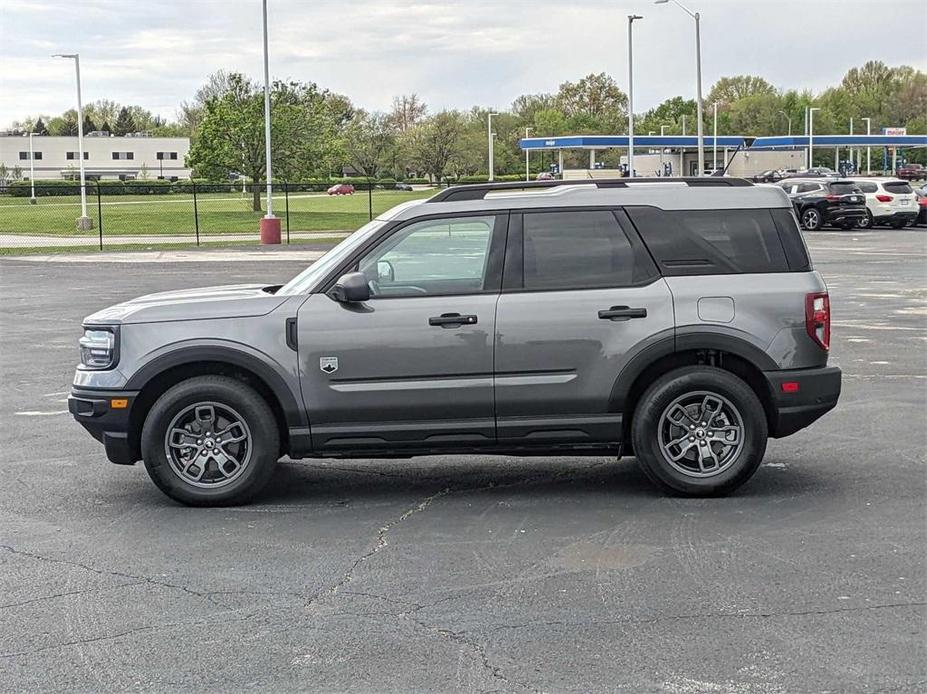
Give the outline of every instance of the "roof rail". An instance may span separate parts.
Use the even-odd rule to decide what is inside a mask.
[[[556,188],[566,186],[590,185],[600,188],[627,188],[639,183],[683,183],[691,187],[739,187],[754,186],[752,182],[742,178],[716,177],[634,177],[636,178],[604,179],[551,180],[544,181],[468,184],[449,187],[428,199],[427,203],[475,200],[483,199],[488,193],[510,190],[517,191],[524,190]]]

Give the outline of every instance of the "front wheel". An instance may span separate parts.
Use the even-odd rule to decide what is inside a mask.
[[[195,506],[233,505],[245,502],[261,490],[270,478],[279,455],[279,432],[273,412],[260,394],[249,386],[235,379],[223,376],[202,376],[183,381],[167,390],[155,403],[146,417],[141,436],[142,457],[149,476],[164,493],[182,503]]]
[[[632,445],[638,461],[648,478],[667,492],[692,496],[709,496],[729,493],[743,484],[754,474],[765,453],[768,431],[764,408],[750,386],[729,372],[711,366],[690,366],[674,370],[657,379],[642,396],[634,413],[631,428]]]
[[[871,212],[866,211],[866,216],[857,222],[857,226],[862,229],[871,229],[873,226],[873,218]]]
[[[823,224],[823,220],[820,212],[815,207],[809,207],[802,212],[801,219],[802,226],[807,230],[812,231],[820,230]]]

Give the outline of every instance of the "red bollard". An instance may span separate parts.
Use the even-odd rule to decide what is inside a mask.
[[[260,221],[260,240],[262,245],[271,244],[281,244],[281,220],[276,217],[263,217]]]

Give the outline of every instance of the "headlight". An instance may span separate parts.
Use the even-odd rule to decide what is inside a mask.
[[[91,328],[93,329],[85,329],[84,334],[79,341],[80,357],[81,363],[85,368],[101,370],[112,368],[117,362],[117,341],[115,331],[111,329]]]

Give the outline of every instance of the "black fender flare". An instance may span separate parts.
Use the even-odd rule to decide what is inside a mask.
[[[141,391],[155,377],[169,369],[197,362],[214,362],[227,363],[254,373],[270,390],[280,404],[287,426],[292,427],[307,427],[308,423],[305,411],[281,375],[265,361],[239,348],[213,344],[198,344],[179,348],[158,356],[146,363],[132,375],[125,386],[126,390]]]
[[[729,353],[737,356],[751,364],[760,371],[777,370],[781,368],[763,349],[744,338],[735,329],[718,326],[692,326],[677,329],[674,335],[658,335],[639,346],[632,357],[628,359],[615,380],[611,393],[609,403],[610,411],[623,412],[632,385],[644,371],[658,360],[676,353],[698,350],[711,350]]]

